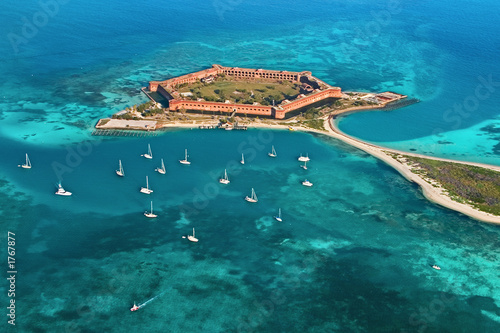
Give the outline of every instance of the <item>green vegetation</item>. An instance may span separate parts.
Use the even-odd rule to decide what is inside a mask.
[[[497,215],[500,215],[500,172],[480,167],[456,163],[428,159],[403,155],[416,169],[416,173],[436,181],[447,191],[452,199],[458,202],[464,203],[468,203],[479,210]],[[395,158],[397,157],[391,154]]]
[[[179,88],[179,93],[190,92],[194,95],[185,97],[193,100],[202,99],[206,101],[221,102],[229,100],[235,103],[246,104],[252,104],[256,102],[262,105],[280,104],[285,99],[293,100],[300,92],[300,85],[296,83],[292,83],[287,81],[283,81],[279,83],[262,83],[254,81],[236,81],[219,77],[214,82],[207,84],[199,82],[186,86],[181,85]]]
[[[304,115],[305,119],[314,119],[318,118],[321,114],[321,112],[316,108],[309,108],[305,113]]]
[[[314,129],[325,131],[324,125],[324,121],[321,119],[312,119],[314,120],[309,120],[300,122],[300,124],[305,125],[303,126],[308,127]]]

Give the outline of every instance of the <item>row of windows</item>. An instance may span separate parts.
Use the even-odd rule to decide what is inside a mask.
[[[235,108],[231,106],[211,105],[213,106],[207,105],[208,106],[203,105],[191,104],[183,104],[180,106],[197,108],[202,107],[202,108],[207,107],[215,107],[225,109],[229,109],[227,110],[231,111]],[[237,107],[237,111],[252,111],[263,112],[267,112],[267,110],[263,110],[255,108],[247,107]]]
[[[273,73],[263,73],[235,71],[225,71],[225,74],[233,75],[246,76],[253,76],[251,77],[258,75],[262,77],[270,77],[291,78],[295,79],[297,76],[293,74]]]

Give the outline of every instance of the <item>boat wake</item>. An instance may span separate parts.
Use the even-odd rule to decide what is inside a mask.
[[[143,304],[136,305],[134,302],[134,306],[129,310],[133,311],[136,311],[144,307],[148,304],[153,301],[157,298],[165,294],[165,291],[161,293],[142,303]]]

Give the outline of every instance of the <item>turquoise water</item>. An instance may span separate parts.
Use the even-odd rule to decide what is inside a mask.
[[[11,141],[9,149],[2,149],[2,168],[10,182],[3,185],[4,228],[16,226],[19,273],[19,327],[26,331],[102,330],[120,332],[124,324],[134,330],[183,332],[193,326],[204,332],[292,332],[303,326],[306,331],[356,330],[385,331],[404,329],[414,332],[426,327],[431,331],[471,331],[478,325],[485,331],[494,331],[498,326],[499,295],[496,281],[499,241],[498,228],[477,222],[427,202],[417,188],[400,177],[396,172],[370,157],[331,139],[284,131],[254,131],[240,132],[189,130],[168,133],[158,137],[136,140],[110,139],[84,150],[82,144],[52,150],[40,147],[30,149],[33,170],[24,170],[6,162],[24,158],[17,152],[26,146]],[[53,196],[58,175],[51,166],[58,163],[72,170],[61,174],[65,188],[74,193],[69,198]],[[165,291],[163,295],[135,313],[128,311],[133,302],[142,302]],[[300,168],[296,158],[302,151],[312,158],[307,171]],[[149,220],[141,214],[149,208],[150,199],[154,201],[157,219]],[[242,200],[254,187],[260,202],[253,205]],[[153,192],[150,196],[139,193],[147,174]],[[194,228],[200,241],[195,244],[181,238]],[[224,168],[228,168],[231,184],[225,186],[218,183]],[[126,177],[120,178],[114,173],[119,157],[123,162]],[[168,172],[164,176],[153,171],[163,157]],[[186,167],[178,163],[187,147],[192,165]],[[147,160],[140,156],[149,142],[155,159]],[[273,143],[279,156],[274,160],[266,155]],[[282,209],[284,222],[279,223],[272,219]],[[310,189],[299,184],[306,178],[315,184]],[[437,262],[444,268],[438,272],[428,266]],[[246,154],[246,165],[239,165],[241,151]],[[15,197],[6,194],[18,191]]]
[[[147,99],[138,92],[150,80],[162,79],[215,64],[312,71],[315,75],[346,90],[380,91],[389,89],[422,99],[422,103],[390,113],[360,113],[342,119],[341,128],[350,134],[403,149],[497,164],[497,91],[466,116],[443,119],[443,112],[475,91],[479,75],[499,78],[495,55],[498,50],[496,1],[482,1],[482,6],[461,2],[395,4],[383,1],[334,1],[262,2],[216,1],[196,4],[177,1],[60,3],[59,8],[20,44],[13,44],[8,36],[22,36],[25,21],[33,22],[42,8],[39,2],[29,2],[20,7],[10,1],[1,5],[5,18],[0,26],[0,73],[3,77],[0,104],[0,186],[0,230],[16,233],[17,287],[16,328],[8,326],[11,332],[165,332],[497,332],[500,327],[500,297],[498,289],[499,229],[429,203],[416,187],[384,164],[333,139],[285,131],[219,131],[177,130],[146,138],[102,138],[89,135],[97,119]],[[58,180],[75,195],[67,198],[53,195]],[[300,168],[296,157],[307,152],[312,160],[307,171]],[[142,215],[152,199],[158,218],[151,221]],[[260,202],[253,205],[242,200],[254,187]],[[154,192],[149,196],[139,193],[147,175]],[[138,312],[128,311],[134,302],[141,303],[161,294]],[[17,167],[29,152],[34,169],[26,170]],[[195,244],[181,238],[194,228],[200,241]],[[225,187],[217,181],[227,167],[231,183]],[[178,164],[187,147],[193,165]],[[115,176],[119,158],[123,161],[126,177]],[[155,173],[162,157],[166,163],[167,175]],[[155,159],[141,158],[150,143]],[[284,223],[272,220],[281,207]],[[315,184],[309,189],[300,184],[306,177]],[[278,158],[267,157],[272,145],[276,147]],[[443,268],[439,272],[429,267],[435,262]],[[7,295],[7,284],[1,284],[1,295]],[[247,164],[238,163],[244,151]]]

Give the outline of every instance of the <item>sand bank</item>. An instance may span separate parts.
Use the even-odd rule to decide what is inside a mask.
[[[434,186],[418,175],[412,172],[410,167],[397,161],[389,154],[393,153],[424,158],[477,166],[486,168],[500,172],[500,167],[485,164],[460,161],[433,157],[386,148],[374,145],[349,136],[339,130],[335,124],[334,119],[329,118],[324,120],[325,131],[318,130],[300,127],[293,127],[294,130],[308,132],[312,132],[329,136],[340,140],[350,145],[360,149],[384,162],[395,169],[407,179],[418,184],[421,188],[425,197],[432,202],[461,213],[478,220],[489,223],[500,224],[500,217],[492,214],[480,211],[469,205],[460,203],[453,200],[445,193],[443,189]],[[259,124],[252,123],[252,127],[275,129],[288,129],[288,126],[281,125]],[[353,109],[343,110],[348,113],[356,111]]]

